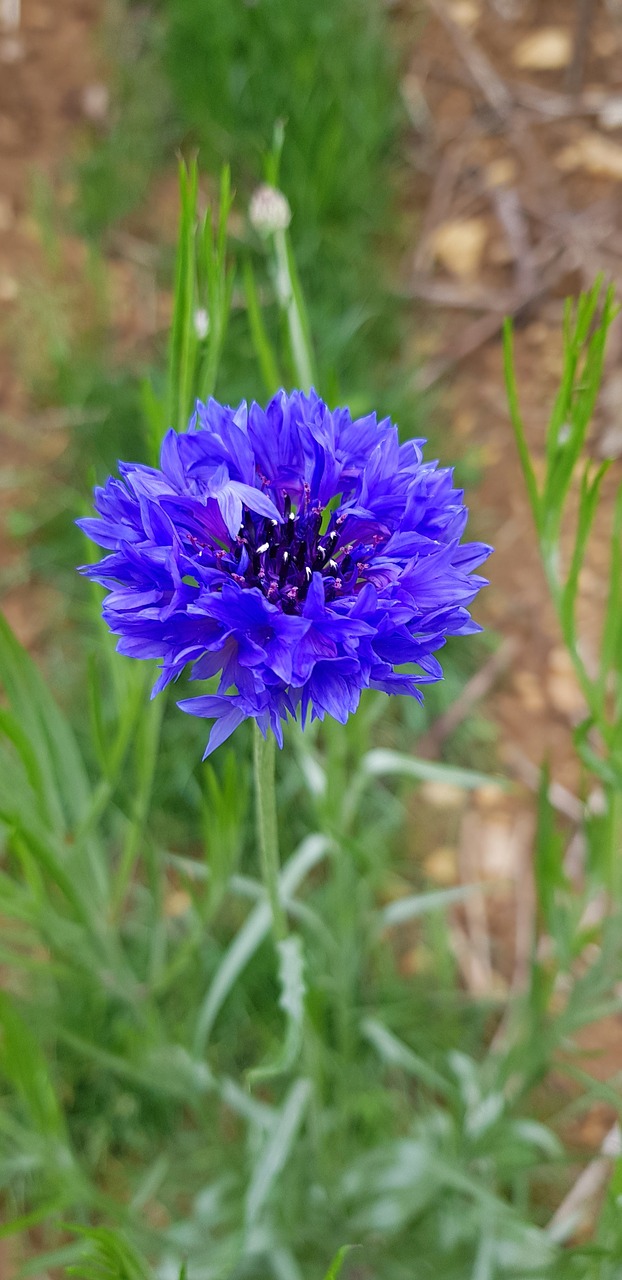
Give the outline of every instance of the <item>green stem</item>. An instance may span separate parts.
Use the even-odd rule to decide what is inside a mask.
[[[292,269],[285,230],[280,230],[274,233],[274,242],[276,273],[276,289],[280,305],[286,316],[289,331],[292,359],[298,384],[301,390],[308,391],[314,383],[313,368],[313,359],[305,329],[303,310],[304,305],[292,274]]]
[[[253,741],[254,775],[257,833],[262,877],[271,908],[274,935],[277,942],[283,941],[287,935],[287,923],[279,892],[279,864],[278,830],[275,783],[275,760],[276,742],[270,731],[265,740],[259,728],[255,723]]]
[[[148,704],[138,725],[136,757],[137,761],[136,792],[133,810],[121,856],[112,895],[112,918],[117,921],[121,918],[127,893],[135,866],[142,847],[147,849],[146,830],[159,750],[165,699],[161,694],[158,699]],[[152,887],[155,887],[156,869],[152,864],[151,873]]]

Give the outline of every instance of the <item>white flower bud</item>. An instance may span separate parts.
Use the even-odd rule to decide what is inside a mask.
[[[249,219],[254,229],[262,235],[268,235],[287,228],[291,220],[291,211],[288,201],[283,193],[269,184],[262,184],[255,191],[251,199],[249,210]]]
[[[199,308],[195,310],[193,319],[195,332],[199,340],[202,341],[206,338],[209,332],[209,317],[206,308]]]

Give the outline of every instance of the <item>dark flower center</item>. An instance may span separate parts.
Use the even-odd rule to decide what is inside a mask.
[[[358,577],[360,565],[353,557],[351,547],[340,546],[339,524],[344,518],[331,516],[325,531],[321,532],[324,521],[324,511],[318,505],[310,508],[306,505],[297,511],[292,510],[290,497],[284,497],[284,521],[281,525],[275,520],[259,519],[247,510],[232,551],[235,567],[231,566],[234,579],[250,587],[258,587],[271,602],[280,604],[285,613],[298,613],[306,597],[313,574],[319,572],[324,579],[326,600],[330,601],[353,589]]]

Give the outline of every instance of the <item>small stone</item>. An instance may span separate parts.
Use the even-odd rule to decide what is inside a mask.
[[[568,66],[572,57],[572,36],[570,31],[559,27],[545,27],[530,34],[518,42],[513,52],[513,62],[519,69],[544,71],[555,70]]]
[[[432,247],[435,257],[449,273],[465,279],[472,278],[476,275],[481,264],[488,233],[487,223],[481,216],[467,219],[458,219],[445,221],[438,226],[432,236]]]
[[[104,83],[95,82],[86,86],[82,91],[81,100],[82,110],[86,118],[97,124],[104,123],[108,114],[110,102],[109,90]]]
[[[481,16],[481,7],[477,0],[453,0],[449,7],[449,13],[454,22],[462,28],[466,30],[472,30],[477,24]]]
[[[583,170],[593,175],[622,181],[622,145],[595,132],[588,132],[575,142],[562,149],[555,158],[556,167],[565,172]]]
[[[614,130],[622,127],[622,96],[617,96],[608,99],[603,105],[599,113],[599,124],[606,130]]]
[[[490,187],[497,187],[510,185],[515,182],[518,176],[518,167],[516,161],[511,157],[499,157],[488,164],[485,171],[486,178],[487,182]]]

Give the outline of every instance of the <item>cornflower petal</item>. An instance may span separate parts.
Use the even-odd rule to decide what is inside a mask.
[[[395,425],[372,414],[354,421],[347,407],[331,410],[316,392],[280,391],[265,408],[243,402],[235,408],[214,401],[198,402],[187,431],[165,434],[158,469],[128,462],[93,495],[96,517],[77,521],[88,537],[108,552],[97,565],[84,565],[80,571],[108,589],[102,612],[123,654],[161,662],[155,694],[189,668],[191,680],[218,679],[217,691],[178,702],[184,712],[214,721],[206,753],[210,754],[248,717],[282,746],[282,724],[290,717],[345,720],[356,710],[362,690],[369,687],[422,700],[421,687],[443,677],[435,655],[449,637],[480,631],[467,609],[486,579],[473,573],[492,551],[485,543],[462,543],[468,513],[451,471],[423,458],[423,440],[400,442]]]

